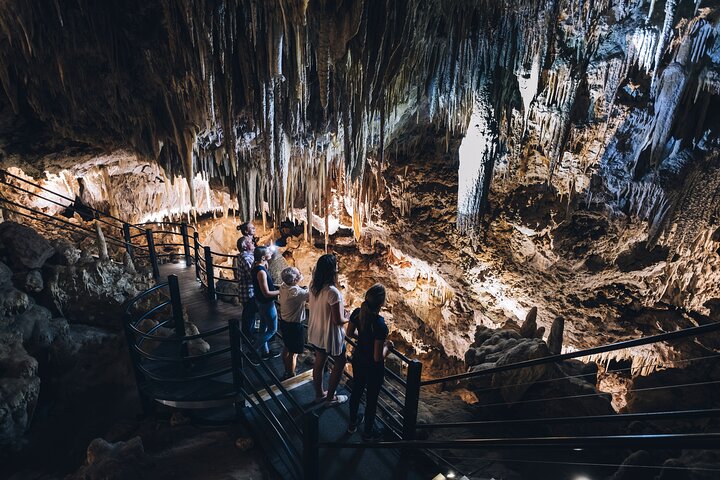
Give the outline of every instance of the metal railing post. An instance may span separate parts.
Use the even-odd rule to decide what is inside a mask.
[[[414,358],[408,365],[407,379],[406,382],[405,403],[403,409],[403,429],[402,436],[403,440],[415,440],[418,409],[421,381],[422,363]]]
[[[147,380],[145,376],[138,366],[141,360],[139,355],[134,348],[136,340],[134,332],[129,328],[129,324],[133,322],[132,316],[127,311],[123,317],[123,327],[125,332],[125,336],[128,346],[139,398],[144,416],[149,417],[155,412],[155,401],[146,394],[140,386]]]
[[[147,228],[145,232],[147,241],[147,246],[149,253],[149,258],[152,266],[153,276],[157,281],[160,276],[157,254],[156,254],[153,235],[153,232],[151,228]]]
[[[189,241],[188,232],[188,228],[187,224],[183,222],[181,225],[181,233],[183,241],[184,254],[185,258],[186,266],[190,267],[191,263],[191,257]]]
[[[243,368],[242,353],[242,341],[240,331],[240,320],[236,318],[231,318],[229,321],[229,333],[231,353],[231,359],[233,371],[233,383],[239,393],[243,383],[242,366]]]
[[[244,401],[242,398],[243,376],[242,347],[242,342],[240,330],[240,320],[237,318],[231,318],[229,321],[229,332],[232,372],[233,384],[237,398],[234,404],[238,419],[242,412],[244,405]]]
[[[200,261],[199,260],[200,256],[199,249],[200,244],[199,240],[199,236],[198,232],[194,232],[193,238],[194,244],[194,256],[196,275],[196,280],[200,281],[201,279]]]
[[[212,253],[210,247],[206,246],[204,248],[204,253],[206,273],[208,296],[211,301],[216,300],[215,281],[214,276],[214,271],[212,261]]]
[[[320,458],[319,457],[319,418],[317,414],[313,412],[308,412],[303,417],[303,457],[302,461],[303,471],[303,480],[315,480],[320,478],[319,471]]]
[[[177,275],[168,275],[168,282],[170,294],[173,319],[175,333],[178,338],[182,338],[186,335],[184,318],[182,304],[179,287],[179,281]],[[180,356],[187,356],[187,346],[184,342],[180,342]]]
[[[123,222],[123,234],[126,248],[127,252],[130,256],[131,260],[135,261],[134,260],[134,254],[133,250],[132,241],[129,224]]]

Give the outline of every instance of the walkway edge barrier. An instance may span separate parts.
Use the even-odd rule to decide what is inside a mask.
[[[183,248],[185,259],[186,266],[191,266],[192,262],[189,241],[188,230],[188,226],[184,221],[181,225],[181,232],[183,244]]]
[[[209,300],[213,301],[217,300],[215,287],[214,268],[212,261],[212,253],[210,247],[206,246],[204,248],[205,267],[205,271],[207,282],[207,292]]]
[[[199,256],[200,245],[198,232],[197,231],[193,233],[194,251],[195,266],[196,278],[197,281],[201,281],[201,274]]]
[[[156,280],[159,280],[160,274],[158,261],[154,243],[153,232],[151,228],[145,230],[146,235],[147,245],[149,252],[149,258],[152,266],[153,276]]]
[[[419,399],[421,383],[422,363],[413,358],[408,365],[405,398],[405,403],[403,407],[403,430],[402,434],[403,440],[414,440],[416,432]]]
[[[320,460],[319,449],[319,416],[314,412],[308,412],[303,417],[303,457],[302,461],[303,469],[303,476],[304,480],[315,480],[320,478],[319,471]]]
[[[186,336],[185,325],[182,304],[179,286],[179,281],[177,275],[168,275],[168,282],[171,300],[172,311],[175,333],[179,339]],[[184,342],[180,342],[180,357],[186,357],[188,353],[187,350],[187,344]]]
[[[130,225],[126,223],[123,223],[123,234],[125,242],[126,249],[131,259],[134,263],[135,257],[134,259],[134,254],[130,229]]]

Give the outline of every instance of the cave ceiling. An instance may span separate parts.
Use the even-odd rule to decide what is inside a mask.
[[[435,0],[123,1],[112,2],[4,0],[0,6],[0,147],[7,158],[20,158],[43,169],[43,159],[49,152],[93,153],[125,148],[144,158],[158,161],[168,174],[192,179],[198,174],[222,183],[237,198],[241,213],[247,218],[267,201],[272,214],[285,216],[298,193],[310,204],[319,204],[329,177],[341,177],[349,185],[355,181],[364,200],[372,200],[362,176],[372,162],[383,162],[386,151],[416,147],[419,122],[448,138],[476,128],[489,144],[471,169],[457,224],[469,230],[475,229],[486,203],[492,180],[522,177],[585,195],[604,194],[621,209],[638,215],[660,232],[684,194],[679,193],[692,164],[716,159],[720,54],[717,0],[606,0],[591,2],[572,0]],[[542,156],[543,169],[529,167],[537,155]]]

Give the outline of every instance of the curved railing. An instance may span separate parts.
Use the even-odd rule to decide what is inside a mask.
[[[720,322],[502,366],[421,381],[422,364],[393,349],[391,353],[401,360],[400,373],[387,369],[378,407],[383,421],[395,440],[373,443],[319,442],[317,415],[297,404],[272,371],[261,361],[258,367],[250,360],[250,341],[241,333],[237,318],[227,325],[193,335],[186,335],[177,278],[171,275],[168,280],[142,293],[128,302],[123,322],[143,407],[151,410],[155,401],[178,406],[205,406],[213,402],[240,402],[257,407],[252,409],[281,440],[294,474],[317,479],[320,448],[384,448],[420,450],[460,474],[464,473],[453,464],[463,458],[451,455],[452,450],[469,449],[502,450],[524,448],[566,449],[584,446],[610,448],[716,448],[719,433],[682,433],[647,435],[624,435],[549,437],[545,436],[492,438],[487,436],[448,440],[416,440],[416,433],[443,430],[524,426],[689,419],[710,419],[720,417],[720,408],[682,409],[661,412],[575,417],[534,418],[417,424],[418,405],[422,388],[455,385],[496,374],[658,343],[693,339],[720,331]],[[108,230],[105,234],[106,243],[125,248],[131,257],[148,259],[155,277],[159,279],[159,262],[183,257],[188,268],[194,264],[196,276],[212,302],[222,295],[235,296],[231,293],[216,292],[219,281],[236,284],[232,265],[233,255],[215,252],[201,243],[196,229],[184,223],[160,222],[133,225],[90,208],[83,207],[90,211],[94,220]],[[0,196],[3,208],[16,214],[85,236],[97,236],[95,229],[67,221]],[[0,169],[6,177],[1,183],[20,192],[66,208],[74,208],[74,201]],[[188,342],[221,335],[227,332],[231,344],[201,354],[189,355]],[[206,384],[221,377],[227,388],[220,396],[217,391],[192,395],[192,388],[173,394],[202,381]],[[719,384],[720,380],[653,387],[657,390]],[[253,385],[263,387],[275,408],[268,406]],[[720,355],[715,353],[679,361],[717,360]],[[276,393],[276,388],[289,403],[285,405]],[[43,194],[31,191],[27,184],[39,189]],[[24,185],[8,182],[7,176]],[[564,397],[542,400],[562,401]],[[554,378],[540,382],[559,381]],[[479,406],[491,408],[494,404]],[[348,371],[343,374],[352,379]]]
[[[110,245],[125,249],[133,260],[140,259],[148,261],[156,279],[160,278],[159,266],[161,262],[176,258],[184,258],[187,266],[196,265],[196,276],[207,290],[209,298],[215,300],[218,295],[215,288],[218,281],[224,281],[233,284],[238,283],[233,274],[232,261],[233,255],[212,251],[200,242],[196,227],[182,222],[147,222],[140,224],[133,224],[86,205],[76,206],[76,200],[47,188],[0,168],[0,184],[19,195],[33,198],[35,202],[41,201],[92,218],[85,221],[85,225],[72,222],[44,212],[39,209],[16,202],[0,195],[0,203],[4,209],[22,217],[41,222],[72,233],[97,239],[98,230],[87,223],[98,222],[106,242]],[[226,265],[229,258],[231,265]]]
[[[187,334],[177,276],[170,275],[167,282],[161,283],[141,293],[127,303],[124,313],[123,324],[140,396],[145,409],[150,411],[154,401],[182,408],[200,408],[238,402],[241,396],[241,384],[234,374],[233,366],[239,353],[233,346],[233,342],[219,346],[209,342],[210,350],[199,354],[190,354],[189,347],[193,341],[201,341],[232,331],[234,319],[226,325],[194,334]],[[214,381],[212,388],[207,386]]]

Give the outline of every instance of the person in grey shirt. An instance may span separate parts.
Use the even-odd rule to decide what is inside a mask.
[[[304,278],[296,267],[287,267],[281,273],[282,283],[279,289],[280,330],[283,336],[284,348],[282,355],[285,371],[283,379],[292,378],[295,374],[297,354],[302,353],[304,349],[304,328],[303,323],[306,318],[306,305],[309,295],[308,289],[297,285]]]

